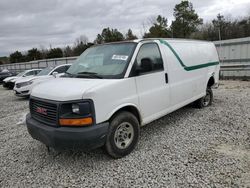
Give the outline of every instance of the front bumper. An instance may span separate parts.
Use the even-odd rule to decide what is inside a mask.
[[[15,89],[12,90],[14,90],[14,94],[17,96],[22,97],[26,97],[30,96],[30,91],[29,90],[25,90],[19,91]]]
[[[8,88],[8,83],[3,81],[3,86],[4,88]]]
[[[103,146],[106,140],[106,136],[108,132],[109,123],[108,122],[90,126],[86,127],[52,127],[39,122],[35,120],[29,114],[26,116],[26,120],[27,128],[29,133],[34,139],[38,140],[43,143],[47,146],[52,147],[59,150],[72,149],[92,149]]]
[[[15,86],[13,90],[14,90],[16,96],[22,97],[26,97],[30,96],[31,90],[30,84],[29,86],[26,86],[18,88]]]

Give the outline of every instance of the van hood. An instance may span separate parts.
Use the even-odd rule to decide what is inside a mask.
[[[111,82],[113,82],[109,79],[90,79],[70,78],[60,78],[58,79],[54,79],[47,82],[42,83],[33,88],[32,93],[31,91],[31,96],[40,98],[45,99],[59,101],[63,101],[78,100],[83,99],[84,93],[88,90],[94,87],[105,84]]]

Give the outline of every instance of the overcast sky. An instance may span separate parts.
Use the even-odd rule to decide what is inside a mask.
[[[140,37],[143,30],[143,23],[147,23],[147,20],[160,14],[168,18],[169,24],[173,18],[173,9],[176,3],[180,3],[180,0],[0,0],[0,56],[7,55],[15,50],[24,51],[33,47],[40,48],[42,47],[47,48],[51,45],[53,47],[63,47],[67,45],[72,45],[77,37],[81,35],[86,35],[90,42],[94,40],[97,34],[101,32],[104,27],[116,28],[124,33],[130,28]],[[196,11],[205,22],[214,19],[218,13],[225,15],[230,15],[234,18],[250,15],[250,0],[191,0]]]

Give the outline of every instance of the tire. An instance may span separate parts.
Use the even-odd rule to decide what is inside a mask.
[[[120,158],[125,156],[132,152],[135,147],[137,144],[139,139],[140,129],[139,123],[138,119],[131,113],[126,111],[118,113],[114,118],[111,119],[110,124],[109,130],[106,141],[105,145],[105,149],[110,156],[114,158]]]
[[[206,95],[203,97],[199,99],[195,102],[196,107],[201,108],[203,108],[211,105],[213,100],[213,93],[211,88],[209,86],[206,90]]]

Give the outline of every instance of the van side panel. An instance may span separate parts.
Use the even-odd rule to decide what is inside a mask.
[[[169,77],[170,91],[171,89],[170,96],[171,102],[169,107],[173,107],[190,99],[195,96],[199,95],[202,89],[198,87],[200,87],[199,81],[200,82],[205,82],[206,69],[202,69],[201,71],[186,71],[184,68],[184,64],[182,64],[188,57],[188,52],[187,50],[185,56],[180,57],[180,52],[183,53],[182,44],[183,43],[178,42],[178,44],[173,45],[171,44],[172,48],[175,49],[175,52],[178,53],[178,58],[175,55],[169,47],[163,44],[161,45],[164,45],[165,52],[168,58],[166,62],[168,64],[169,70]],[[181,62],[177,59],[181,57]],[[192,48],[191,46],[190,49]]]
[[[198,41],[171,41],[161,40],[161,44],[165,47],[165,52],[168,57],[167,62],[169,69],[169,81],[171,92],[170,96],[171,100],[171,106],[180,106],[177,104],[185,103],[185,101],[195,100],[205,95],[206,87],[209,75],[209,69],[214,70],[218,63],[218,57],[215,53],[213,44],[208,42]]]

